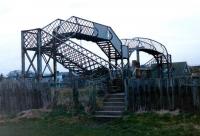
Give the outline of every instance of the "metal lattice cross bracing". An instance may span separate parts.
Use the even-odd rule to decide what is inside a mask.
[[[103,73],[109,74],[110,78],[118,77],[122,77],[125,60],[129,66],[129,58],[132,53],[136,50],[143,51],[153,55],[155,58],[145,64],[147,65],[155,63],[160,65],[164,63],[171,64],[171,55],[169,55],[164,45],[151,39],[145,38],[140,38],[126,39],[120,40],[116,34],[111,27],[94,22],[84,19],[72,16],[72,17],[66,20],[58,19],[55,20],[49,24],[42,28],[36,29],[26,30],[22,31],[21,35],[22,51],[22,72],[24,77],[28,77],[31,70],[34,72],[36,77],[40,80],[44,76],[46,70],[50,71],[52,77],[56,78],[57,66],[58,62],[66,68],[75,72],[81,75],[93,75],[101,71],[108,71]],[[74,38],[79,40],[83,40],[90,41],[96,43],[105,54],[108,58],[108,60],[104,59],[92,52],[83,47],[71,40]]]

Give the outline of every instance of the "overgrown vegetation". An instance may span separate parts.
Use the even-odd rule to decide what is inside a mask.
[[[92,85],[85,88],[79,89],[79,93],[77,98],[78,102],[76,106],[73,100],[73,91],[71,88],[56,90],[52,92],[54,96],[52,100],[54,104],[50,108],[54,109],[50,112],[44,113],[46,112],[36,110],[23,113],[28,113],[28,115],[33,117],[28,117],[23,114],[19,114],[21,117],[14,117],[11,119],[4,119],[0,117],[0,136],[58,136],[56,135],[63,136],[115,136],[161,136],[200,136],[200,114],[190,114],[182,113],[178,114],[164,113],[159,114],[153,113],[128,113],[120,119],[110,120],[100,119],[96,119],[91,116],[91,111],[95,111],[95,108],[101,107],[103,100],[97,97],[98,95],[96,88],[92,88]],[[8,89],[12,92],[17,92],[16,89]],[[19,82],[15,82],[15,86],[17,86]],[[30,115],[34,113],[38,114],[34,116]],[[13,86],[9,85],[8,88],[13,88]],[[1,86],[6,87],[2,82]],[[26,98],[30,98],[28,94]],[[2,89],[0,92],[4,92]],[[25,101],[19,101],[22,103]],[[34,87],[35,87],[31,84],[30,85]]]
[[[83,113],[79,114],[72,114],[66,111],[62,107],[55,109],[50,113],[43,115],[43,118],[37,119],[26,119],[14,121],[9,121],[5,123],[0,123],[0,135],[3,136],[58,136],[56,135],[63,136],[112,136],[110,135],[117,136],[161,136],[159,135],[166,136],[200,136],[200,115],[186,114],[173,115],[169,114],[144,113],[136,114],[129,114],[120,119],[110,120],[97,120]]]

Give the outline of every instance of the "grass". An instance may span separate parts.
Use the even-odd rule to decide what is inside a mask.
[[[113,136],[158,136],[200,136],[200,115],[184,114],[176,115],[176,116],[168,114],[161,115],[153,113],[131,114],[127,115],[120,119],[113,120],[107,121],[109,120],[96,120],[88,116],[83,114],[79,115],[74,115],[67,113],[63,111],[55,111],[45,116],[41,119],[25,119],[13,122],[0,123],[0,136]]]

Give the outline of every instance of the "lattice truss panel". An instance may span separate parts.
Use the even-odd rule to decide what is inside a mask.
[[[40,39],[38,33],[39,32],[36,28],[35,30],[31,30],[25,31],[22,32],[22,68],[22,72],[23,72],[25,77],[33,77],[39,76],[39,74],[44,77],[45,76],[44,72],[49,73],[50,71],[50,75],[53,75],[52,64],[52,60],[47,55],[39,53],[38,50],[38,42]],[[42,65],[37,62],[40,58],[43,65]],[[40,68],[42,72],[40,73],[38,73],[39,71]],[[33,74],[34,72],[34,76]],[[39,55],[41,56],[38,56]]]
[[[76,17],[72,17],[67,20],[63,22],[62,23],[59,27],[58,26],[56,30],[55,28],[55,32],[59,34],[65,34],[67,36],[73,36],[73,34],[81,34],[85,35],[92,36],[96,37],[98,35],[98,31],[94,26],[93,22],[84,20]]]
[[[120,41],[116,44],[120,44],[121,47],[121,42],[119,39],[112,29],[112,28],[107,26],[90,21],[80,18],[72,16],[72,17],[62,23],[61,25],[54,29],[54,30],[53,34],[64,41],[65,41],[71,38],[82,39],[82,40],[91,41],[97,43],[97,44],[106,55],[109,59],[109,61],[114,60],[121,59],[121,52],[120,52],[116,50],[114,41],[115,41],[119,40]],[[114,38],[115,40],[113,41],[110,39]],[[97,28],[98,25],[101,28]]]
[[[122,44],[128,46],[129,50],[129,55],[130,57],[132,53],[137,50],[138,51],[142,51],[150,54],[153,55],[153,58],[149,60],[149,61],[144,64],[145,67],[150,68],[153,64],[157,64],[158,68],[159,66],[160,72],[161,73],[167,68],[168,75],[169,77],[171,73],[171,69],[172,63],[171,56],[168,52],[165,46],[162,44],[154,40],[148,38],[136,37],[137,38],[129,39],[122,39]],[[168,65],[166,66],[168,67],[164,67],[164,64]]]
[[[115,70],[115,71],[119,70],[119,68],[111,64],[107,61],[95,54],[70,40],[66,41],[64,41],[56,37],[41,29],[36,29],[34,30],[23,31],[22,34],[22,49],[24,54],[24,58],[30,62],[26,70],[24,67],[24,71],[26,71],[27,76],[31,69],[35,72],[37,76],[44,76],[45,70],[46,70],[50,71],[51,75],[53,75],[55,71],[52,70],[52,66],[50,64],[52,59],[58,62],[66,68],[75,71],[76,73],[83,74],[92,74],[97,70],[102,68],[107,69],[107,71],[111,70]],[[52,24],[58,24],[55,22],[50,25],[47,27],[45,27],[48,31],[53,32],[53,27],[57,26]],[[42,64],[41,66],[42,61],[45,64],[42,68]],[[23,63],[24,65],[27,63]]]
[[[45,52],[43,53],[48,53],[49,56],[52,51],[47,50],[47,51],[44,49],[56,49],[56,52],[57,60],[64,65],[67,61],[75,63],[77,66],[83,70],[90,71],[90,70],[94,70],[100,67],[110,68],[109,67],[110,63],[97,55],[86,49],[81,46],[70,40],[66,41],[65,42],[54,36],[44,31],[42,31],[42,46],[46,47],[45,48],[41,50]],[[111,66],[114,70],[115,67],[111,65]],[[64,66],[67,67],[67,65]]]
[[[135,51],[137,50],[146,52],[154,56],[155,59],[157,57],[158,59],[162,59],[161,58],[163,59],[158,61],[162,62],[161,61],[164,63],[171,63],[171,56],[172,55],[168,54],[167,48],[166,50],[165,46],[158,42],[154,40],[147,38],[135,37],[137,38],[129,39],[122,39],[123,46],[124,45],[125,45],[129,47],[129,56]],[[148,63],[156,63],[158,62],[154,59],[151,59]]]

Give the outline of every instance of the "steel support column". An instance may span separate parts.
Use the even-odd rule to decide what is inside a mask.
[[[118,66],[118,59],[115,59],[115,66]],[[115,51],[115,58],[117,58],[117,53]]]
[[[23,80],[25,77],[25,48],[24,37],[24,33],[25,32],[21,31],[21,61],[22,75]]]
[[[160,65],[160,78],[163,78],[163,61],[161,60],[163,60],[162,56],[158,57],[160,58],[160,63],[159,61]]]
[[[38,29],[37,38],[37,79],[39,82],[42,78],[42,57],[41,48],[42,44],[41,33],[41,29]]]
[[[56,44],[56,39],[54,39],[53,50],[53,69],[54,75],[53,73],[54,83],[58,82],[56,81],[57,77],[57,64],[56,51],[57,51]]]
[[[121,67],[123,70],[123,45],[121,43]]]
[[[136,53],[137,62],[140,64],[140,60],[139,51],[137,48]]]
[[[53,63],[53,68],[54,76],[53,74],[54,81],[56,84],[57,74],[57,65],[55,57],[54,56]]]
[[[110,44],[108,47],[108,53],[109,51],[108,58],[110,63],[109,66],[110,70],[111,68],[111,53]]]

